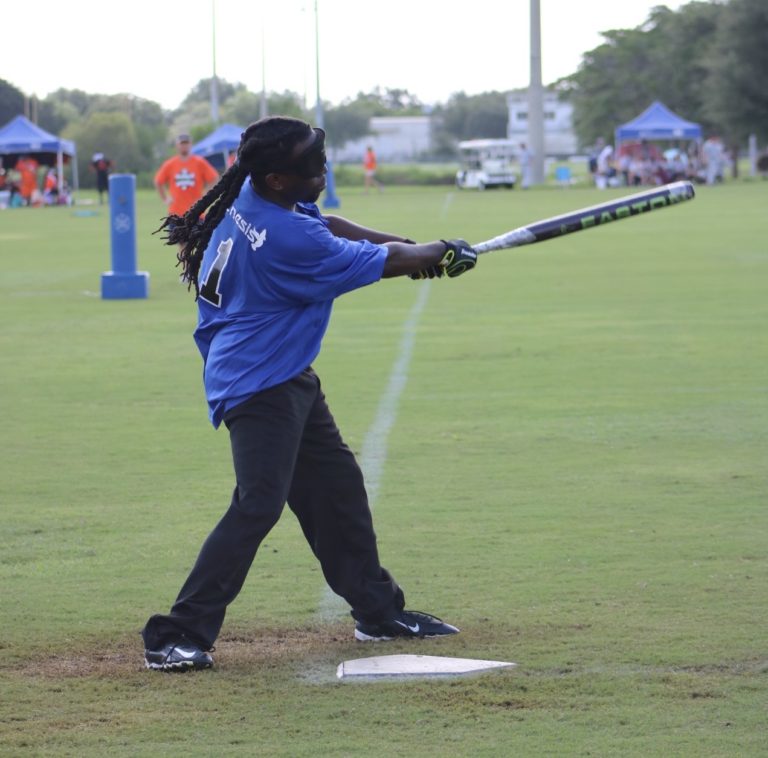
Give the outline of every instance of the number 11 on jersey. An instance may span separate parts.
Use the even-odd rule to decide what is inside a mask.
[[[221,307],[221,294],[219,290],[219,286],[222,273],[226,265],[233,246],[233,238],[228,238],[220,243],[217,249],[217,255],[200,289],[200,297],[217,307]]]

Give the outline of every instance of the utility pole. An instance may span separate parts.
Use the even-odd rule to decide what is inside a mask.
[[[215,5],[215,0],[211,0],[212,8],[212,65],[213,72],[210,89],[211,101],[211,116],[214,126],[218,126],[219,122],[219,111],[218,84],[216,68],[216,28]]]
[[[268,108],[266,92],[265,61],[266,61],[265,48],[265,42],[263,9],[262,5],[261,43],[262,74],[260,105],[260,118],[266,118],[268,115]]]
[[[533,154],[532,163],[532,184],[541,184],[544,180],[544,126],[541,46],[540,0],[530,0],[530,81],[528,91],[528,135],[529,147]]]
[[[319,53],[319,27],[318,4],[318,0],[314,0],[315,24],[315,39],[316,61],[316,126],[320,128],[324,128],[324,118],[320,88],[320,76]]]

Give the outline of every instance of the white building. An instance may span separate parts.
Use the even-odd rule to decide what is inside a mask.
[[[329,155],[333,161],[343,163],[361,163],[367,146],[372,146],[379,161],[384,163],[412,162],[432,152],[431,116],[391,116],[371,117],[369,125],[369,134],[359,139],[347,142],[343,147],[333,149]],[[580,148],[572,125],[573,109],[570,103],[558,100],[557,94],[544,90],[544,144],[547,157],[563,157],[577,154]],[[528,111],[527,90],[516,90],[507,95],[508,118],[507,137],[517,144],[523,142],[528,143]]]
[[[431,120],[429,116],[400,116],[396,117],[372,117],[369,124],[369,135],[356,140],[347,142],[344,146],[333,150],[332,157],[335,162],[362,163],[367,146],[372,146],[378,160],[385,163],[410,162],[429,152],[431,148]]]
[[[557,94],[545,90],[543,99],[544,111],[544,147],[547,156],[571,156],[578,152],[578,141],[573,128],[573,109],[570,103],[559,100]],[[528,143],[528,99],[527,90],[515,90],[507,96],[508,112],[508,138],[520,142]]]

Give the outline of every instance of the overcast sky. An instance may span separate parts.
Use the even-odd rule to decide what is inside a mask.
[[[198,80],[212,76],[214,54],[212,19],[216,18],[215,55],[217,75],[230,82],[241,82],[254,92],[261,92],[263,72],[267,91],[295,91],[313,105],[316,99],[315,0],[127,0],[119,3],[108,0],[24,0],[4,6],[1,77],[27,93],[43,97],[59,87],[108,94],[127,92],[175,109]],[[463,3],[437,0],[318,0],[320,64],[320,89],[323,100],[336,104],[377,87],[406,89],[425,103],[445,102],[452,93],[463,91],[469,94],[527,86],[529,75],[529,0],[473,0]],[[601,30],[634,27],[644,22],[653,7],[662,3],[675,10],[685,3],[672,0],[665,3],[642,0],[541,0],[543,80],[546,84],[577,70],[582,53],[601,44]]]

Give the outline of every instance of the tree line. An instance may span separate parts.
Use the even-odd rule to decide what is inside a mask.
[[[598,136],[609,137],[617,126],[634,118],[654,100],[659,100],[686,119],[701,124],[706,134],[718,134],[733,147],[742,147],[750,134],[755,134],[763,145],[768,139],[768,91],[765,86],[768,75],[768,2],[764,0],[731,0],[727,2],[690,2],[674,12],[664,6],[655,7],[644,24],[634,29],[603,31],[604,43],[584,55],[578,71],[554,84],[556,90],[573,104],[575,129],[582,144],[592,144]]]
[[[743,146],[748,135],[755,133],[762,142],[768,141],[768,93],[763,84],[768,78],[768,6],[767,0],[731,0],[727,2],[692,1],[673,12],[664,6],[654,7],[646,21],[636,29],[603,31],[604,43],[584,54],[577,72],[551,85],[560,97],[573,103],[575,132],[582,146],[592,145],[598,136],[611,136],[616,126],[633,118],[656,99],[689,120],[701,123],[707,133],[720,133],[730,145]],[[214,130],[210,112],[211,79],[203,79],[191,90],[177,109],[167,112],[159,104],[130,94],[109,95],[91,94],[78,90],[58,89],[36,103],[37,122],[43,129],[77,142],[81,184],[88,186],[93,177],[87,170],[92,152],[106,152],[121,170],[137,174],[142,185],[150,181],[157,164],[171,153],[173,136],[178,130],[190,131],[195,142]],[[360,93],[338,104],[324,103],[325,125],[331,149],[368,134],[370,117],[432,114],[434,148],[429,159],[454,158],[457,140],[507,136],[507,92],[490,91],[472,96],[460,91],[441,104],[427,106],[406,89],[377,88],[369,93]],[[218,79],[217,84],[220,121],[245,125],[259,118],[262,111],[261,94],[249,91],[245,85]],[[266,94],[266,111],[314,120],[314,108],[308,108],[299,94],[290,91]],[[0,79],[0,125],[24,111],[27,96],[11,83]]]

